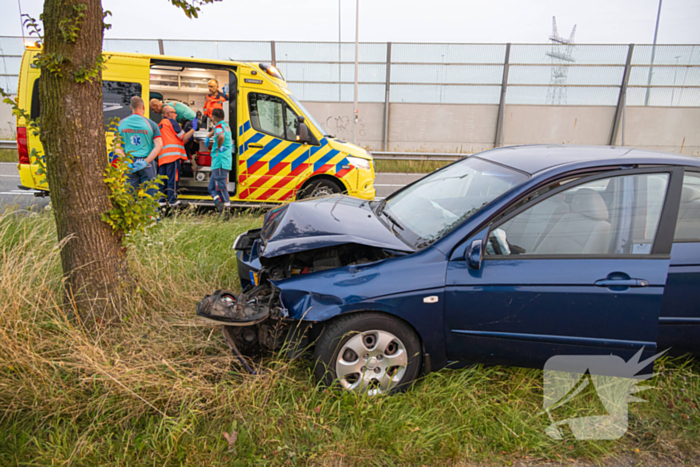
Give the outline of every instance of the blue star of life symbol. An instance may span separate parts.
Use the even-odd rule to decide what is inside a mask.
[[[137,146],[141,145],[141,137],[137,135],[133,135],[135,136],[131,136],[131,141],[132,145]]]

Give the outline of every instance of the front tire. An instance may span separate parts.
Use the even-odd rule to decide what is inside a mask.
[[[325,179],[321,179],[310,183],[301,190],[298,196],[298,199],[316,198],[319,197],[330,196],[342,193],[343,191],[339,184],[331,180]]]
[[[420,371],[422,354],[420,341],[413,329],[404,322],[388,315],[372,312],[364,312],[341,317],[324,330],[315,347],[315,374],[320,381],[329,386],[336,382],[342,389],[357,392],[366,392],[371,395],[394,392],[404,390],[416,379]]]

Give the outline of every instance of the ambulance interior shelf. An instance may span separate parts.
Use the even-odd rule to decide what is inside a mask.
[[[152,66],[150,70],[150,89],[163,95],[163,100],[171,100],[183,102],[196,111],[202,111],[206,94],[208,94],[208,81],[215,78],[218,82],[220,89],[229,81],[228,71],[221,70],[192,68],[182,68],[167,66]],[[225,120],[229,122],[229,115],[228,106],[224,106]],[[213,128],[213,123],[207,118],[207,129]]]
[[[200,115],[203,109],[205,96],[208,92],[208,81],[214,79],[218,80],[220,91],[224,83],[229,83],[229,71],[217,69],[206,69],[194,67],[183,67],[164,65],[153,65],[150,70],[150,88],[151,94],[160,94],[163,101],[178,101],[186,104]],[[206,192],[211,170],[211,157],[210,150],[204,145],[204,139],[213,127],[213,123],[210,119],[202,118],[199,123],[206,125],[195,132],[193,139],[195,143],[192,151],[188,151],[191,156],[191,160],[183,162],[180,185],[190,190]],[[229,178],[229,192],[235,192],[236,171],[231,171]],[[229,105],[224,105],[225,121],[229,122]],[[160,115],[152,113],[152,118],[156,121],[160,120]]]

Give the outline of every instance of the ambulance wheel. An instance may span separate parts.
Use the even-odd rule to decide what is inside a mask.
[[[301,189],[298,196],[298,199],[303,199],[321,197],[342,193],[343,191],[339,184],[333,181],[325,179],[317,180],[310,183]]]

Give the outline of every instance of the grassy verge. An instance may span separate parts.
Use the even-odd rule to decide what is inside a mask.
[[[0,162],[12,162],[16,163],[18,161],[17,150],[13,149],[0,149]]]
[[[597,462],[624,455],[635,465],[666,459],[689,459],[700,449],[700,364],[694,359],[663,359],[650,389],[640,395],[649,402],[630,404],[630,432],[616,441],[576,441],[570,433],[558,442],[543,433],[551,421],[542,412],[542,373],[535,370],[473,367],[465,370],[444,370],[424,377],[405,394],[368,398],[317,387],[308,361],[273,357],[262,362],[263,376],[248,376],[233,359],[216,328],[194,326],[194,305],[204,295],[218,288],[238,289],[236,265],[231,245],[238,234],[261,223],[259,216],[243,215],[225,223],[207,216],[168,218],[148,234],[135,236],[127,250],[132,271],[141,292],[123,313],[121,325],[95,332],[82,331],[58,305],[61,287],[60,264],[52,219],[44,214],[33,217],[0,216],[0,465],[359,465],[468,465],[481,462],[498,465],[546,460],[569,464],[574,460]],[[560,419],[588,414],[587,404],[580,403],[557,414]],[[236,432],[238,438],[230,450],[224,435]]]
[[[399,160],[375,160],[375,171],[378,172],[405,173],[430,173],[450,163],[449,161]]]

